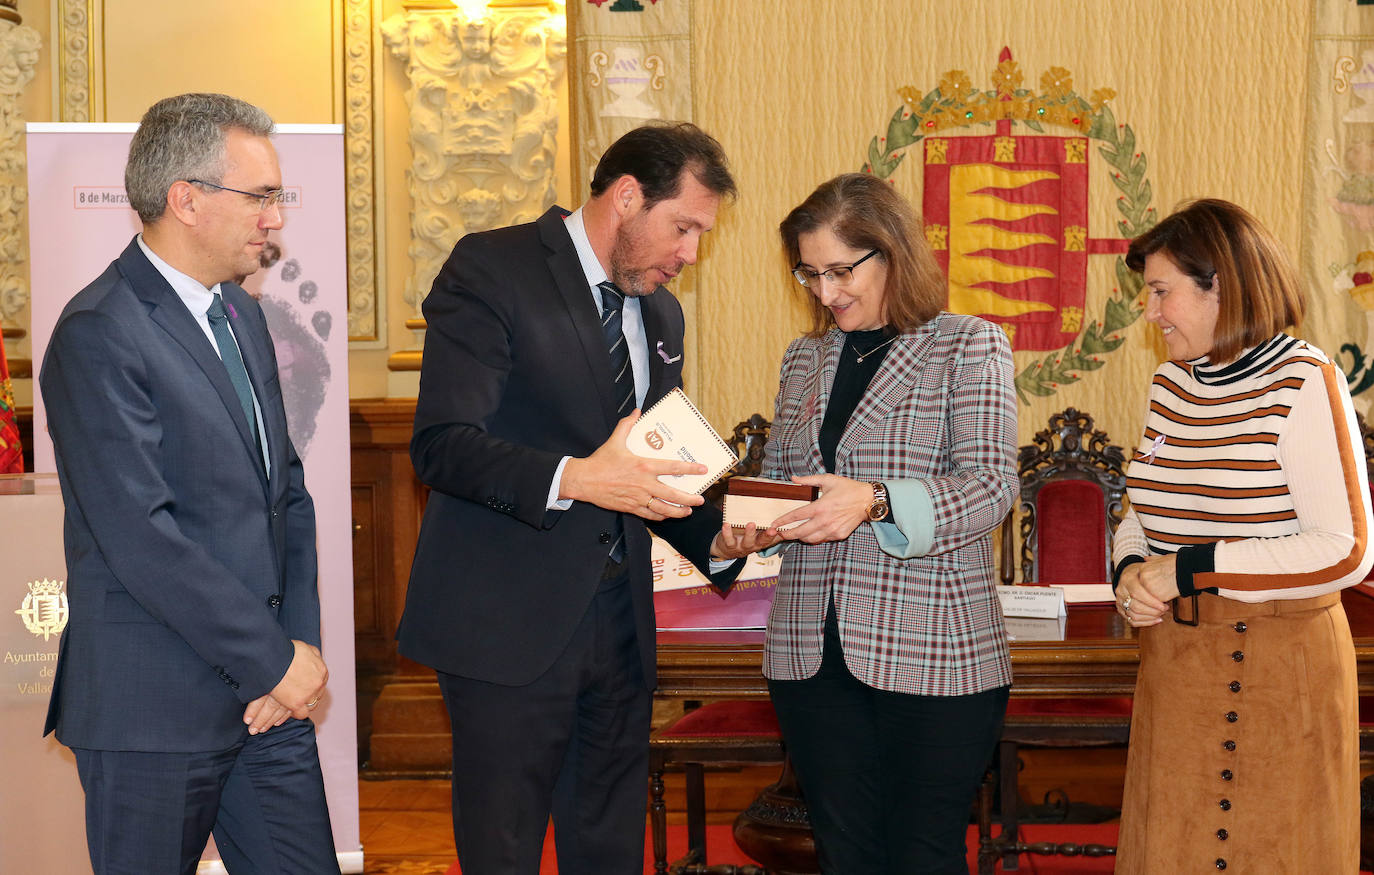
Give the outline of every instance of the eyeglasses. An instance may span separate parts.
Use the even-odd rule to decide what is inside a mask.
[[[846,266],[837,266],[824,271],[817,272],[803,267],[800,261],[793,269],[792,273],[796,280],[803,286],[809,288],[818,285],[818,281],[823,277],[832,284],[839,287],[847,286],[853,280],[853,269],[878,254],[879,250],[874,249],[854,263]]]
[[[284,192],[280,189],[271,190],[265,193],[259,193],[244,191],[197,179],[187,179],[186,181],[193,184],[204,186],[218,190],[236,193],[250,197],[259,201],[259,208],[261,212],[266,212],[274,206],[279,206]]]

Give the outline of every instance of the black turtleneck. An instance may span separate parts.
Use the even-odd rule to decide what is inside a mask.
[[[832,389],[819,434],[819,446],[826,472],[835,473],[835,452],[840,438],[860,400],[880,366],[891,345],[888,341],[896,335],[888,326],[876,329],[848,332],[841,352]],[[862,354],[862,363],[857,359]]]

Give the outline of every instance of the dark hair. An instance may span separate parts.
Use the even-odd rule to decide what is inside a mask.
[[[1218,286],[1219,309],[1209,361],[1219,364],[1234,360],[1243,349],[1262,343],[1287,327],[1299,327],[1306,312],[1306,296],[1290,261],[1273,235],[1251,214],[1235,204],[1219,199],[1201,199],[1183,203],[1175,212],[1131,242],[1125,261],[1130,270],[1143,273],[1146,256],[1158,253],[1165,256],[1204,291]]]
[[[680,193],[683,170],[689,170],[700,184],[717,196],[733,198],[737,195],[736,184],[729,171],[727,159],[719,142],[694,124],[679,122],[646,125],[633,129],[616,140],[602,156],[595,170],[590,189],[592,197],[601,196],[620,176],[629,175],[640,184],[646,209],[663,200],[674,198]]]
[[[912,332],[941,312],[947,298],[946,280],[927,243],[918,213],[889,183],[867,174],[847,173],[823,183],[787,215],[779,227],[789,267],[800,262],[799,235],[827,227],[845,244],[856,249],[877,250],[888,268],[883,300],[888,324],[901,333]],[[813,323],[810,333],[817,337],[834,325],[833,313],[808,291],[805,296],[811,310]]]
[[[165,211],[168,190],[177,180],[197,179],[212,183],[219,183],[224,173],[227,131],[237,129],[258,136],[268,136],[275,130],[271,117],[261,109],[237,98],[215,93],[188,93],[160,100],[146,111],[131,141],[125,171],[125,187],[130,203],[145,225],[158,220]]]

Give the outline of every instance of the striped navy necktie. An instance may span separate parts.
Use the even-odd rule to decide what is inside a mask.
[[[611,367],[614,378],[617,416],[623,418],[636,407],[636,396],[627,343],[622,328],[624,293],[609,280],[598,284],[602,299],[602,329],[609,355]]]
[[[622,315],[625,295],[613,282],[605,281],[598,284],[602,299],[602,325],[603,335],[608,351],[614,382],[614,395],[618,417],[622,418],[630,414],[636,406],[636,396],[627,343],[622,326]],[[608,556],[615,562],[623,561],[625,555],[623,522],[617,516],[615,538]]]

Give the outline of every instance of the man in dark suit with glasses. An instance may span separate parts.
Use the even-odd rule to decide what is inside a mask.
[[[106,271],[63,308],[39,376],[64,497],[70,619],[61,643],[47,726],[74,753],[85,793],[88,847],[95,873],[194,873],[211,831],[230,873],[338,873],[311,715],[329,676],[321,657],[314,512],[298,457],[289,439],[272,341],[259,305],[235,282],[256,270],[270,231],[280,227],[281,174],[271,140],[273,121],[257,107],[220,94],[187,94],[157,102],[145,115],[131,143],[124,181],[144,229]]]

